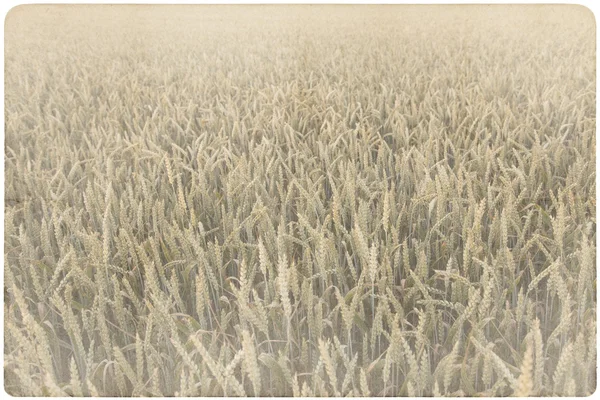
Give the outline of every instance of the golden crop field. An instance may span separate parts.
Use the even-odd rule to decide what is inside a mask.
[[[19,6],[8,13],[5,28],[5,106],[4,351],[5,391],[18,396],[518,396],[591,395],[596,389],[596,86],[595,22],[590,10],[575,6],[62,6]]]

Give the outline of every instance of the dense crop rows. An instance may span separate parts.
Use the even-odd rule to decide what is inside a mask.
[[[62,6],[23,6],[10,12],[6,27],[5,254],[5,389],[15,395],[272,396],[589,395],[596,387],[595,27],[592,15],[581,7],[281,7],[77,8]]]

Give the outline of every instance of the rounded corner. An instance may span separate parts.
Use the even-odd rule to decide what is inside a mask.
[[[584,18],[588,18],[591,20],[591,24],[595,32],[596,30],[597,24],[596,20],[596,16],[593,9],[589,6],[586,4],[577,3],[575,4],[569,4],[565,6],[568,7],[572,9],[578,10]]]
[[[9,31],[10,27],[11,20],[16,17],[24,14],[33,8],[38,8],[39,5],[28,3],[20,3],[22,4],[17,4],[9,8],[6,12],[4,18],[4,29],[5,35]]]

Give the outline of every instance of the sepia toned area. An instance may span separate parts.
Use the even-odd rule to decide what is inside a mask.
[[[5,24],[5,308],[5,391],[22,396],[588,396],[596,389],[595,19],[589,10],[574,6],[39,6],[11,9]]]

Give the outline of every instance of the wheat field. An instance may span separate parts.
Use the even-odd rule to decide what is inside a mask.
[[[577,6],[19,6],[8,13],[5,26],[4,390],[16,396],[353,396],[588,396],[596,389],[596,297],[595,22],[590,10]]]

